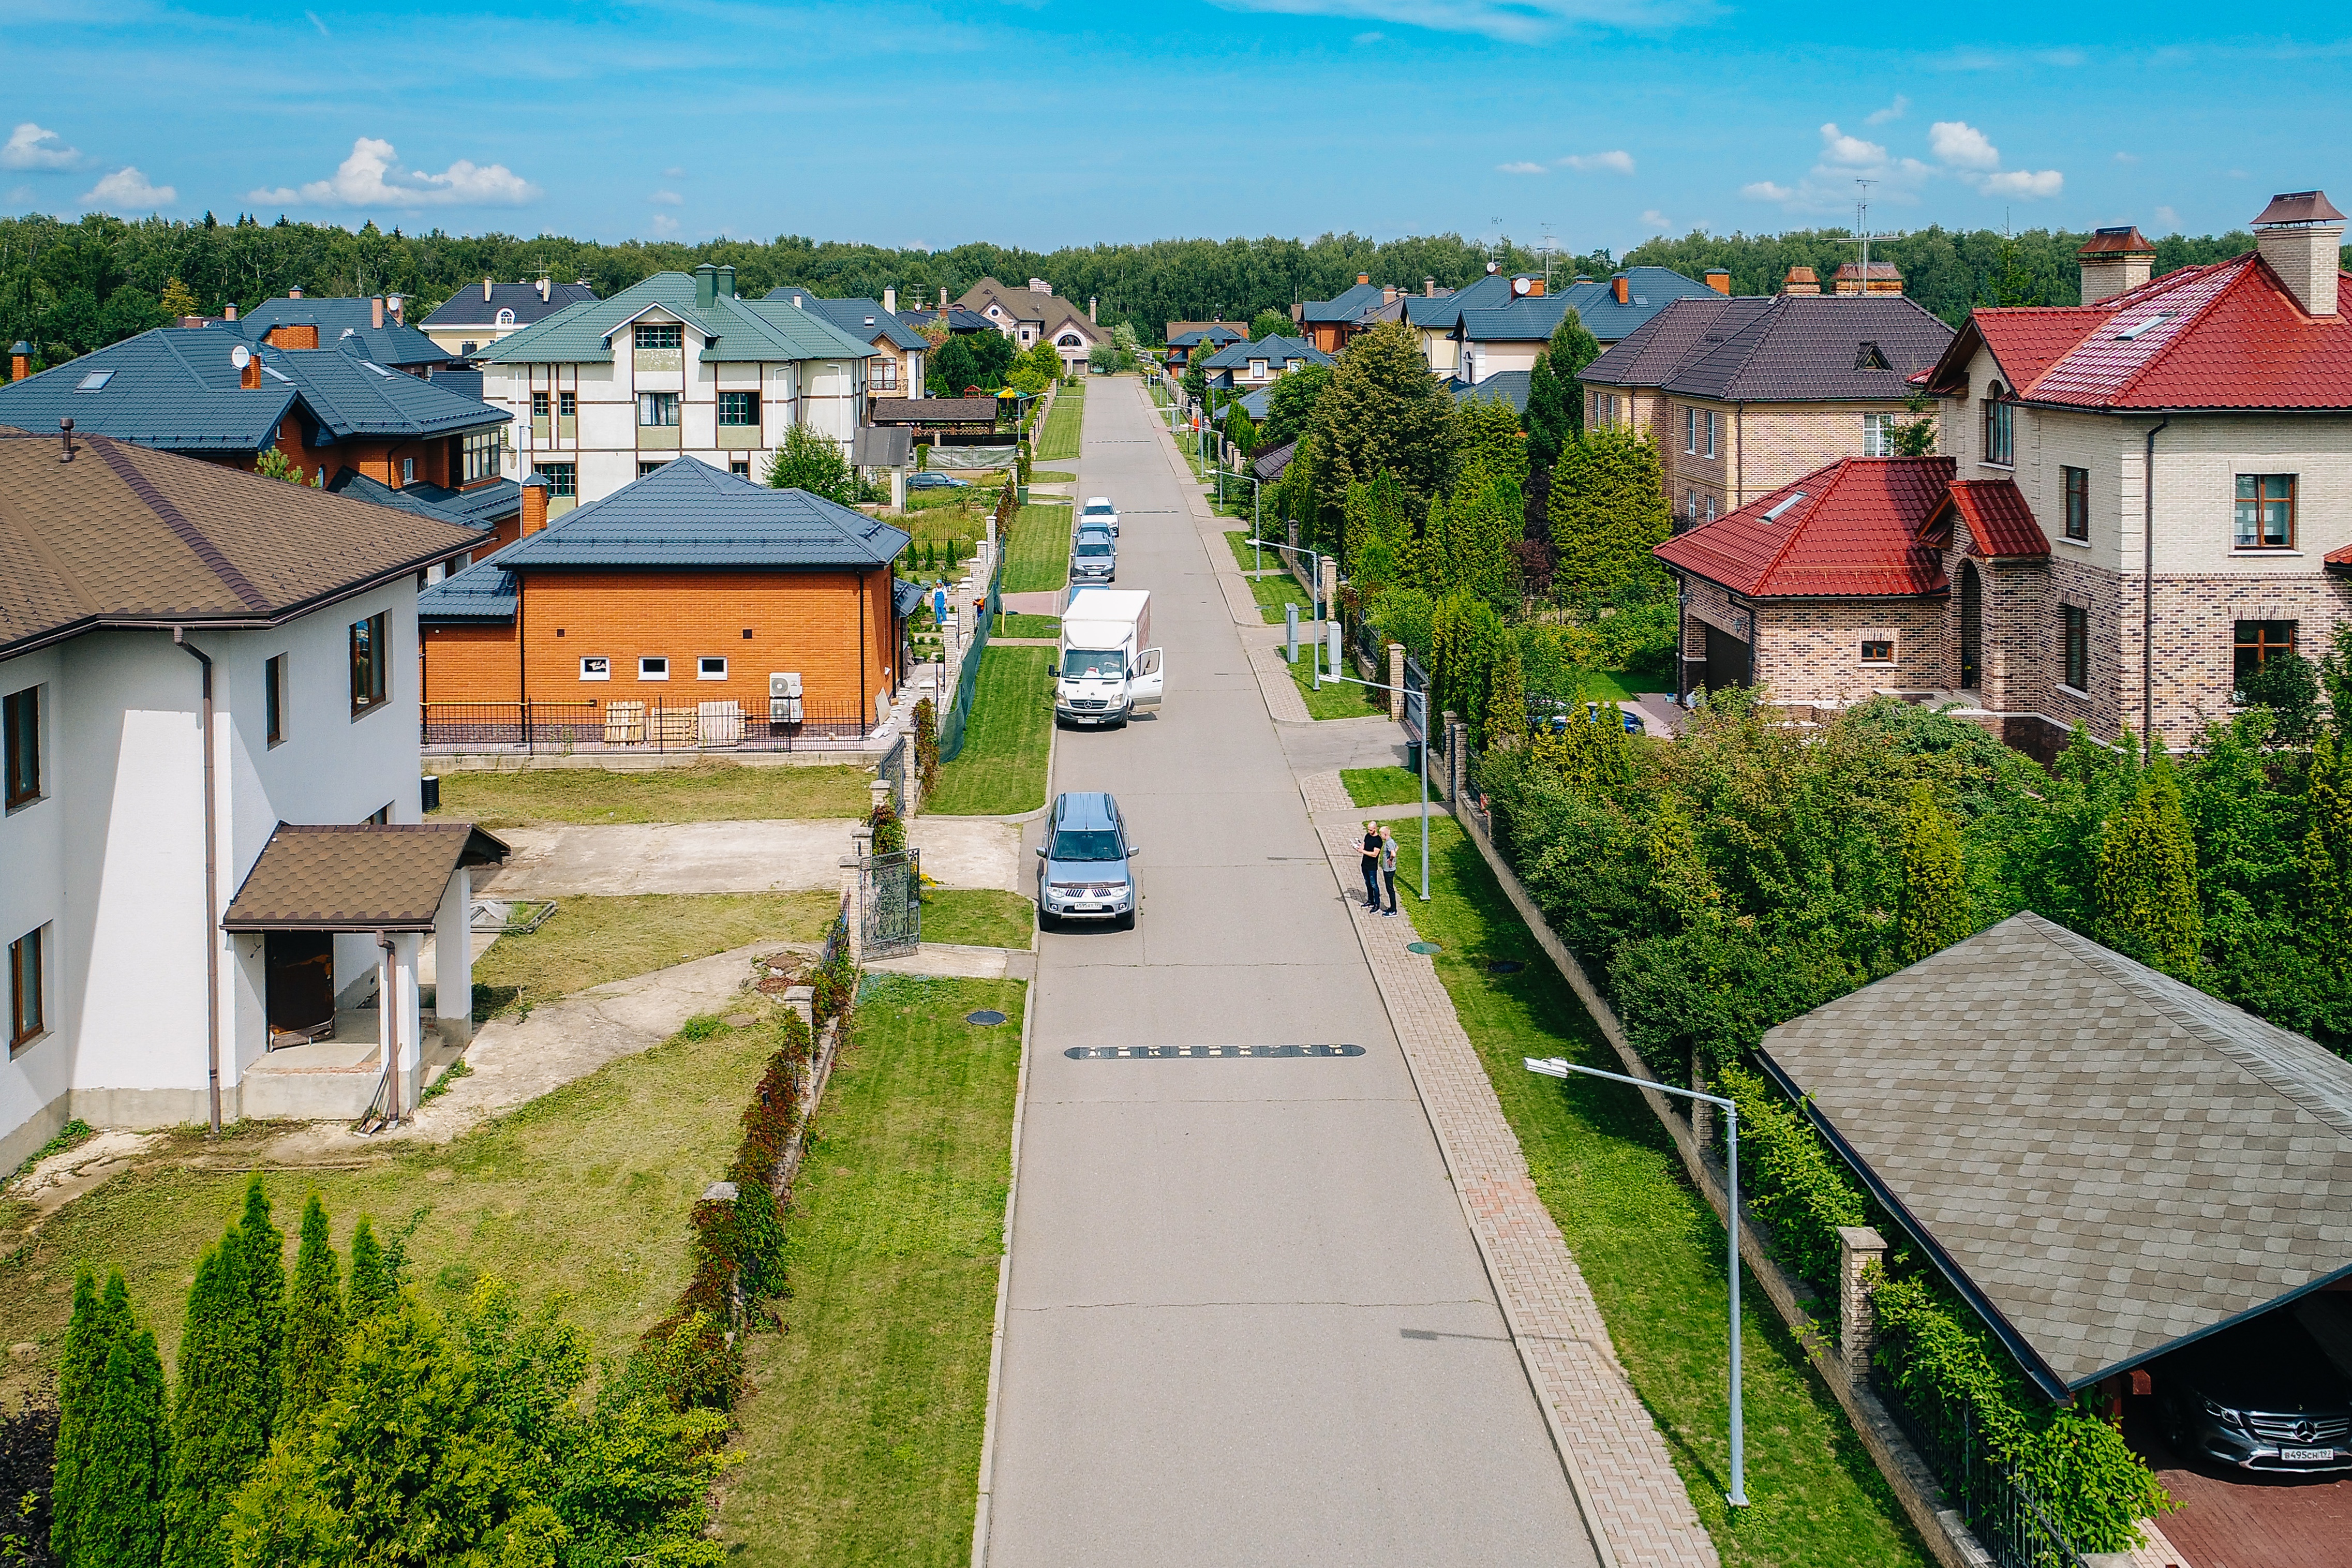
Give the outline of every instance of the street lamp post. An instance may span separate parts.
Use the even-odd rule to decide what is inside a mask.
[[[1527,1071],[1564,1080],[1573,1072],[1707,1103],[1725,1110],[1727,1121],[1727,1186],[1729,1289],[1728,1373],[1730,1475],[1727,1500],[1734,1508],[1749,1506],[1744,1484],[1744,1436],[1741,1382],[1741,1305],[1737,1136],[1737,1104],[1733,1100],[1653,1080],[1641,1079],[1576,1064],[1559,1058],[1546,1060],[1522,1059]]]

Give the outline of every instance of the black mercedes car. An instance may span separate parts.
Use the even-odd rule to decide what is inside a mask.
[[[2182,1454],[2236,1468],[2274,1473],[2325,1473],[2352,1470],[2352,1381],[2289,1311],[2274,1311],[2188,1345],[2157,1360],[2150,1368],[2165,1434]]]

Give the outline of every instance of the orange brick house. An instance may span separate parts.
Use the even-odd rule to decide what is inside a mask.
[[[894,579],[893,564],[909,541],[902,529],[805,492],[769,488],[684,457],[546,525],[546,481],[536,474],[523,483],[522,538],[507,550],[425,591],[418,606],[426,744],[504,743],[521,723],[589,748],[759,747],[810,735],[860,736],[872,731],[905,676],[903,625],[918,593]]]

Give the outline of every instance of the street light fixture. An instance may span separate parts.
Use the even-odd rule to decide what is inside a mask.
[[[1727,1118],[1727,1186],[1729,1283],[1729,1363],[1728,1366],[1730,1477],[1727,1501],[1733,1507],[1749,1507],[1744,1483],[1744,1437],[1741,1375],[1741,1308],[1737,1137],[1737,1103],[1732,1100],[1654,1080],[1641,1079],[1572,1063],[1558,1058],[1544,1060],[1526,1058],[1523,1064],[1530,1072],[1564,1079],[1573,1072],[1704,1102],[1724,1109]]]

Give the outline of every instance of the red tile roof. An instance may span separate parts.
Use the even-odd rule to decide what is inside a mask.
[[[2180,269],[2095,306],[2042,309],[1979,309],[1950,345],[1930,379],[1931,387],[1956,389],[1978,344],[1988,346],[2020,398],[2030,402],[2113,409],[2352,409],[2352,313],[2317,319],[2307,315],[2259,253],[2251,252],[2221,263]]]
[[[1948,489],[1954,507],[1968,526],[1974,555],[1985,559],[2048,557],[2050,543],[2014,482],[2008,479],[1986,481],[1953,481]]]
[[[2352,574],[2352,544],[2325,555],[2322,561],[2326,570]]]
[[[1654,547],[1660,560],[1742,594],[1760,598],[1801,597],[1919,596],[1948,591],[1939,552],[1926,538],[1926,527],[1945,504],[1956,466],[1951,457],[1844,458],[1731,513]],[[1766,516],[1790,501],[1771,521]]]

